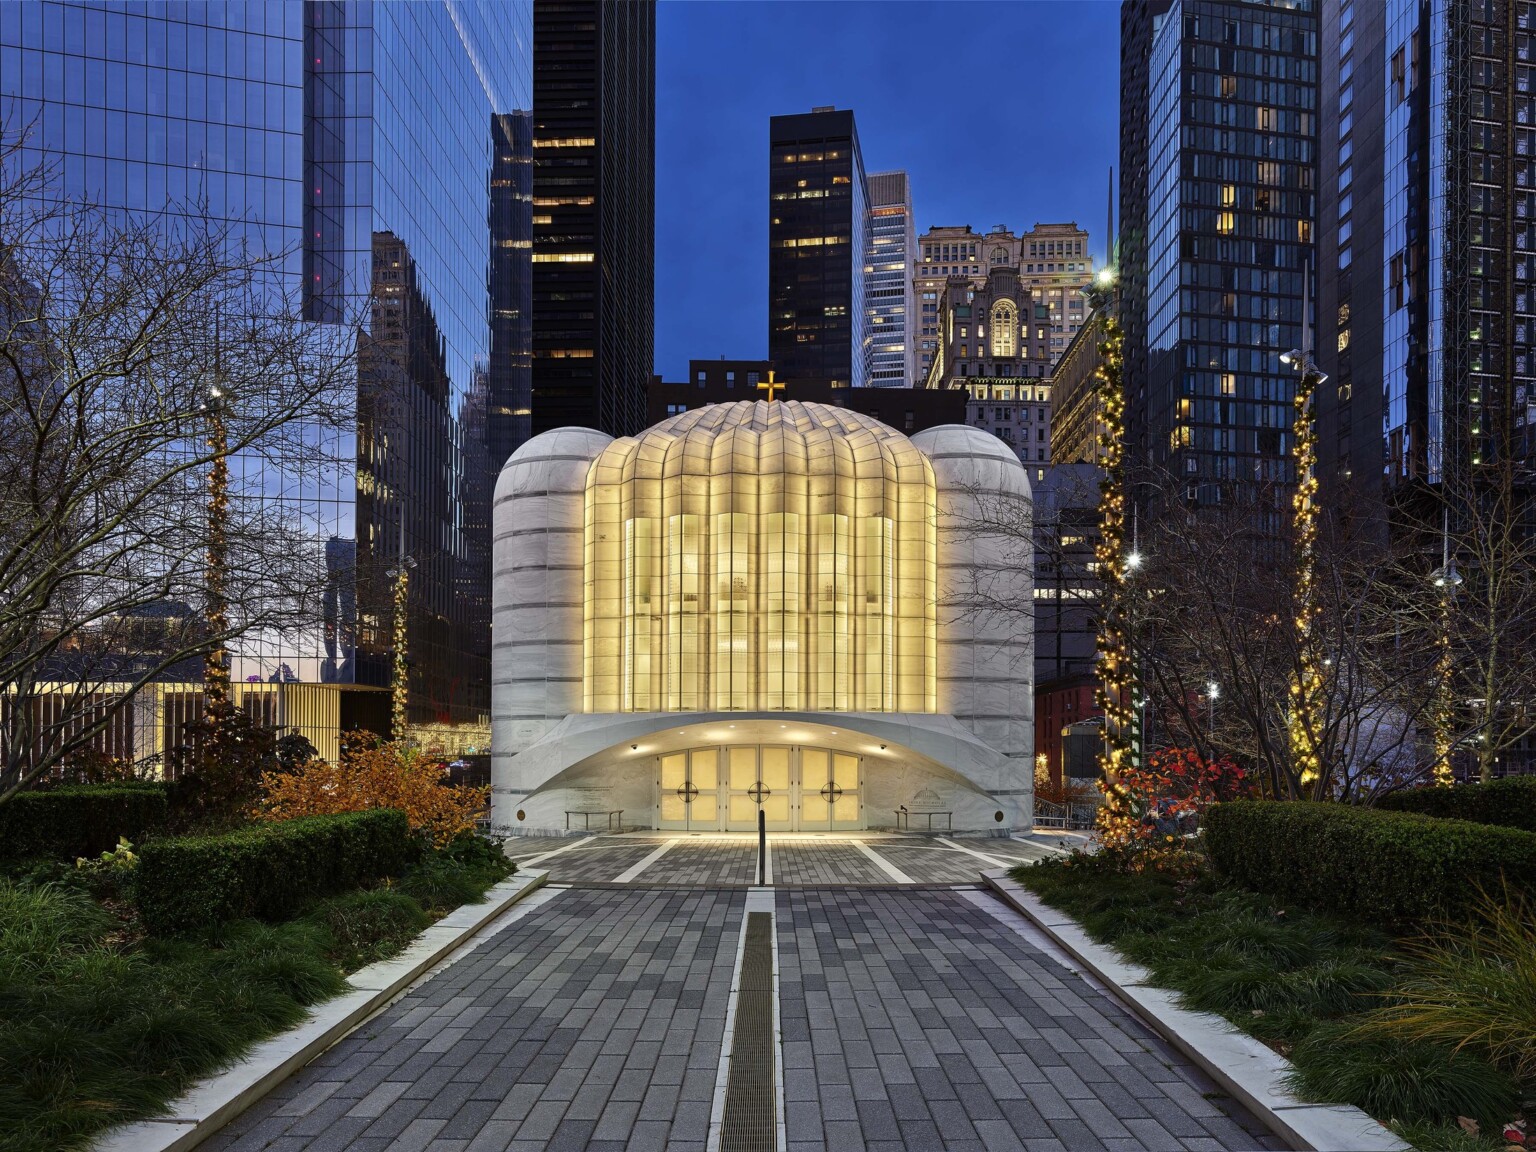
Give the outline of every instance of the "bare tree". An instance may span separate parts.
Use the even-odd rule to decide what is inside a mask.
[[[1151,701],[1166,737],[1212,755],[1229,754],[1256,768],[1268,794],[1284,798],[1362,798],[1422,778],[1430,769],[1419,738],[1436,695],[1437,644],[1418,624],[1434,600],[1427,582],[1404,586],[1404,554],[1325,508],[1314,553],[1316,604],[1310,643],[1303,645],[1293,624],[1296,559],[1285,535],[1287,490],[1279,485],[1234,484],[1223,503],[1195,508],[1178,499],[1175,483],[1165,483],[1160,513],[1143,534],[1143,567],[1138,571],[1134,637]],[[1318,708],[1315,744],[1321,770],[1313,775],[1295,763],[1289,725],[1292,688],[1309,665],[1316,677]]]
[[[1525,763],[1530,758],[1528,744],[1536,732],[1536,496],[1526,476],[1507,464],[1479,470],[1471,479],[1449,482],[1428,493],[1416,534],[1422,542],[1420,561],[1403,577],[1435,590],[1432,600],[1414,619],[1423,636],[1445,648],[1446,704],[1438,719],[1440,747],[1457,763],[1472,768],[1483,781],[1490,779],[1499,763]]]
[[[217,225],[196,209],[137,217],[59,198],[48,170],[22,167],[16,137],[0,145],[0,800],[90,746],[131,708],[134,695],[155,680],[201,678],[204,663],[242,640],[317,627],[325,574],[323,529],[306,510],[333,484],[356,372],[354,327],[305,323],[282,253],[250,252],[239,231]],[[210,493],[209,475],[222,460],[231,472],[227,500]]]

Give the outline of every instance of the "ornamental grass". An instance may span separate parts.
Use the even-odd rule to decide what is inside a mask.
[[[1506,889],[1497,895],[1481,894],[1471,923],[1444,923],[1420,938],[1407,942],[1392,1002],[1369,1013],[1358,1029],[1361,1036],[1406,1041],[1436,1041],[1481,1054],[1521,1082],[1536,1085],[1536,901],[1528,894]]]

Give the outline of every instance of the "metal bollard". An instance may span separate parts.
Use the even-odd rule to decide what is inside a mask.
[[[760,807],[758,813],[758,826],[759,844],[757,882],[758,886],[764,886],[766,873],[766,820],[764,810]]]

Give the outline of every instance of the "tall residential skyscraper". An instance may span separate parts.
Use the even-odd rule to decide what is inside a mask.
[[[868,251],[869,195],[853,112],[824,107],[805,114],[775,116],[770,119],[769,354],[781,378],[824,378],[836,386],[864,386],[870,382],[872,345],[866,312],[865,258]]]
[[[1186,497],[1202,502],[1220,500],[1235,482],[1287,481],[1295,376],[1278,357],[1301,342],[1304,277],[1313,252],[1317,38],[1316,0],[1125,0],[1122,10],[1121,229],[1121,310],[1124,333],[1131,460],[1160,467],[1184,479]]]
[[[54,161],[61,192],[130,212],[209,215],[250,251],[288,254],[280,275],[300,293],[308,321],[359,324],[359,380],[339,417],[342,429],[315,433],[328,458],[303,462],[303,474],[249,481],[238,498],[271,501],[272,517],[306,525],[330,571],[325,603],[312,627],[244,638],[233,655],[233,677],[245,692],[250,682],[303,681],[307,730],[333,756],[337,728],[387,715],[394,616],[389,570],[402,554],[415,561],[407,613],[411,721],[483,721],[489,710],[489,669],[482,649],[466,637],[489,590],[465,585],[466,566],[477,569],[464,526],[490,517],[461,514],[460,501],[484,487],[468,482],[466,437],[484,425],[476,381],[490,357],[488,265],[493,116],[529,106],[531,14],[527,3],[287,4],[234,0],[220,4],[113,6],[68,2],[0,5],[0,121],[33,132],[19,162]]]
[[[1536,120],[1529,49],[1535,27],[1532,4],[1517,0],[1411,3],[1401,0],[1341,0],[1326,7],[1322,30],[1321,153],[1324,159],[1319,212],[1319,360],[1334,378],[1319,394],[1320,474],[1323,483],[1373,498],[1409,481],[1436,483],[1506,460],[1527,461],[1536,449],[1536,173],[1531,126]]]
[[[909,178],[905,171],[872,174],[867,178],[870,195],[869,252],[865,263],[866,305],[872,349],[870,385],[878,387],[912,387],[915,383],[916,343],[913,274],[916,246]]]
[[[654,290],[655,0],[533,0],[533,146],[533,306],[532,433],[570,425],[592,427],[618,437],[646,427],[646,394],[653,367]]]

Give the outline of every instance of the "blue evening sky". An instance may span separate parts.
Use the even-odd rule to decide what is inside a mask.
[[[656,369],[666,380],[684,380],[689,358],[761,358],[767,353],[768,117],[828,105],[854,109],[867,172],[906,168],[911,179],[917,231],[948,224],[1026,229],[1038,222],[1075,221],[1089,230],[1096,258],[1102,255],[1109,165],[1117,163],[1119,4],[1113,0],[936,1],[665,0],[658,6],[656,204]]]

